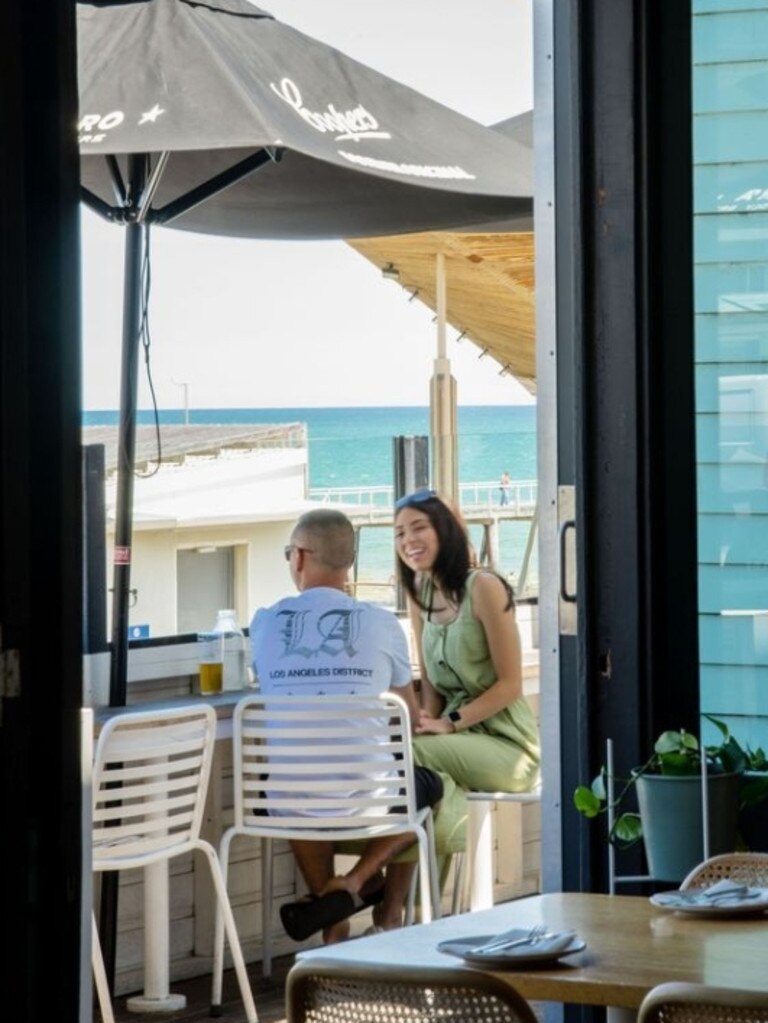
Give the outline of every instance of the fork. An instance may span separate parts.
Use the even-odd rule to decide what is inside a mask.
[[[533,926],[525,937],[514,937],[519,931],[519,927],[503,933],[481,946],[473,949],[473,954],[480,953],[490,953],[529,944],[534,945],[545,937],[547,930],[546,924]]]

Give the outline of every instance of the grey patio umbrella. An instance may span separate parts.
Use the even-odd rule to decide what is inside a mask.
[[[116,516],[110,702],[124,704],[132,527],[131,518],[137,373],[142,313],[143,226],[155,224],[199,232],[258,238],[349,238],[531,218],[532,180],[525,148],[279,22],[245,0],[98,0],[78,3],[79,135],[83,200],[97,212],[126,228],[126,254],[118,482]]]

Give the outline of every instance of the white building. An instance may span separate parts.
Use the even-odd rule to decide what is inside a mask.
[[[137,432],[130,622],[137,635],[153,637],[189,633],[212,627],[218,608],[235,607],[240,624],[247,625],[255,608],[284,596],[290,584],[282,551],[297,517],[314,505],[308,499],[308,451],[305,425],[295,423],[275,426],[162,426],[162,455],[159,469],[155,427],[141,427]],[[113,427],[85,427],[84,443],[105,445],[107,539],[106,543],[107,589],[109,595],[114,542],[117,448],[117,430]]]

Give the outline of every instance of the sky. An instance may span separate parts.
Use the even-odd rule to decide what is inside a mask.
[[[182,408],[186,396],[190,408],[427,405],[437,341],[433,314],[343,242],[280,242],[219,238],[157,228],[152,232],[151,366],[159,408]],[[283,21],[486,125],[532,108],[532,0],[387,0],[265,0],[259,5]],[[89,410],[118,408],[122,295],[123,232],[84,208],[82,215],[83,275],[83,407]],[[456,342],[456,330],[448,329],[448,351],[461,405],[527,403],[532,398],[489,357],[480,361],[476,345]],[[149,391],[143,370],[139,386],[139,407],[150,407]]]

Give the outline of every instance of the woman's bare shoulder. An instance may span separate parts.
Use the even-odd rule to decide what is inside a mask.
[[[476,617],[482,617],[483,613],[494,612],[510,612],[514,617],[514,600],[510,599],[511,591],[496,571],[490,569],[477,569],[472,573],[473,577],[469,588],[471,604],[473,613]]]

